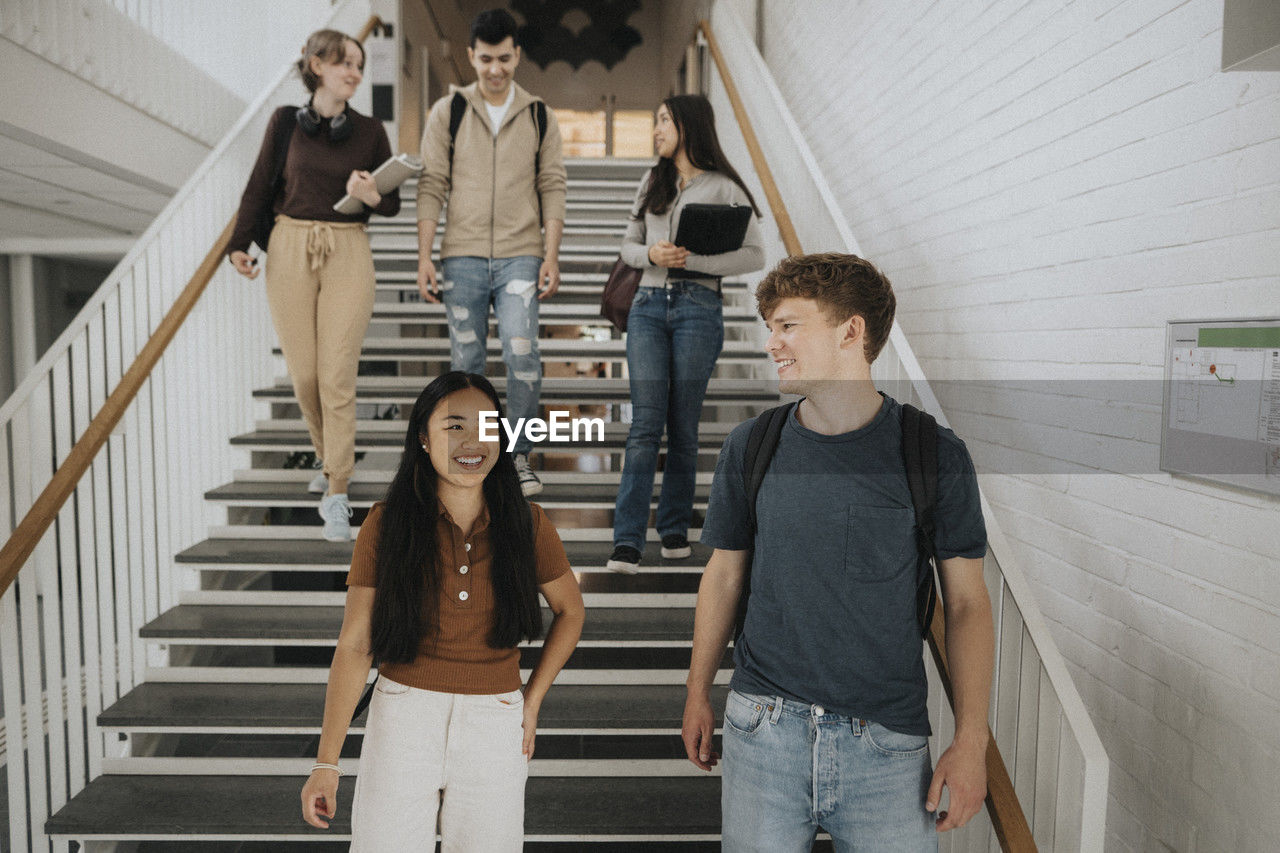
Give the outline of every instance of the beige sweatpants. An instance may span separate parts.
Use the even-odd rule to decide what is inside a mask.
[[[363,339],[371,317],[375,291],[374,267],[365,226],[360,223],[338,223],[294,219],[280,215],[272,231],[265,275],[268,303],[292,383],[315,450],[333,487],[344,489],[354,467],[357,366]]]

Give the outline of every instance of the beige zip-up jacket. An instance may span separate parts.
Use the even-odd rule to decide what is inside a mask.
[[[447,198],[448,210],[440,257],[468,256],[502,258],[530,255],[544,257],[542,221],[565,219],[566,177],[560,132],[553,111],[548,107],[546,132],[541,146],[539,175],[534,175],[535,149],[538,137],[530,105],[536,98],[513,82],[515,95],[495,138],[484,102],[475,82],[460,90],[469,102],[457,133],[450,179],[449,148],[450,94],[433,104],[425,125],[421,149],[423,168],[417,187],[417,220],[437,223]],[[539,220],[539,198],[543,217]]]

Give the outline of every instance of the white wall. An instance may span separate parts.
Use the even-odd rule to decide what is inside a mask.
[[[1280,759],[1280,501],[1161,474],[1157,469],[1159,401],[1165,322],[1174,318],[1280,316],[1280,73],[1220,73],[1222,0],[866,0],[859,2],[764,3],[764,52],[864,250],[896,283],[903,326],[930,376],[1006,379],[1118,378],[1135,380],[1110,403],[1083,412],[1047,386],[1036,388],[1041,404],[1003,421],[986,416],[963,385],[943,385],[939,394],[953,424],[979,458],[1027,463],[1021,473],[984,478],[984,486],[1023,563],[1113,761],[1107,848],[1115,850],[1275,851],[1280,848],[1280,820],[1272,780]],[[1033,420],[1048,424],[1069,414],[1078,421],[1061,442],[1025,442]]]
[[[273,0],[269,3],[249,0],[108,0],[113,6],[133,19],[246,102],[251,101],[278,73],[284,62],[299,55],[306,38],[330,12],[332,4],[329,0]]]
[[[516,73],[516,80],[530,91],[544,98],[552,107],[581,110],[597,110],[602,108],[601,95],[615,95],[617,109],[653,109],[666,93],[656,72],[661,61],[663,20],[659,2],[644,3],[627,20],[627,24],[640,33],[643,41],[629,51],[623,60],[610,69],[595,61],[589,61],[576,70],[565,61],[552,62],[544,70],[525,55]],[[459,0],[458,5],[468,24],[480,11],[505,5],[494,0]],[[467,83],[475,80],[474,72],[466,67]],[[525,19],[516,12],[516,22],[523,24]],[[577,20],[586,21],[587,17],[578,11]]]

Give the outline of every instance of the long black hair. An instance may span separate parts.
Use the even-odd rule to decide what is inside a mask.
[[[385,498],[378,541],[376,587],[371,630],[371,649],[376,662],[410,663],[418,656],[423,640],[436,638],[439,626],[439,600],[442,582],[437,536],[437,473],[422,445],[427,439],[429,416],[447,395],[473,387],[489,396],[500,419],[503,414],[495,389],[484,376],[451,370],[429,383],[417,399],[409,420],[402,459]],[[481,486],[490,515],[489,536],[492,558],[491,576],[495,601],[495,620],[488,640],[492,648],[514,648],[522,638],[535,639],[543,632],[542,613],[538,598],[531,510],[521,491],[511,455],[501,452]]]
[[[721,148],[716,131],[713,108],[705,96],[696,94],[668,96],[662,103],[668,110],[679,134],[677,150],[682,146],[691,164],[699,170],[722,172],[741,188],[746,195],[756,215],[760,217],[760,211],[752,195],[738,173],[728,161]],[[640,209],[658,215],[665,214],[676,197],[678,174],[673,157],[661,157],[651,172]]]

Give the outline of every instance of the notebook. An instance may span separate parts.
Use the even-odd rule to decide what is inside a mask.
[[[711,255],[720,254],[741,248],[749,220],[753,213],[751,206],[726,204],[692,203],[683,207],[674,244],[698,255]]]
[[[385,195],[402,184],[407,179],[418,174],[423,167],[420,158],[401,153],[389,158],[372,173],[379,194]],[[359,214],[363,208],[363,203],[358,199],[348,194],[332,206],[335,211],[349,215]]]

